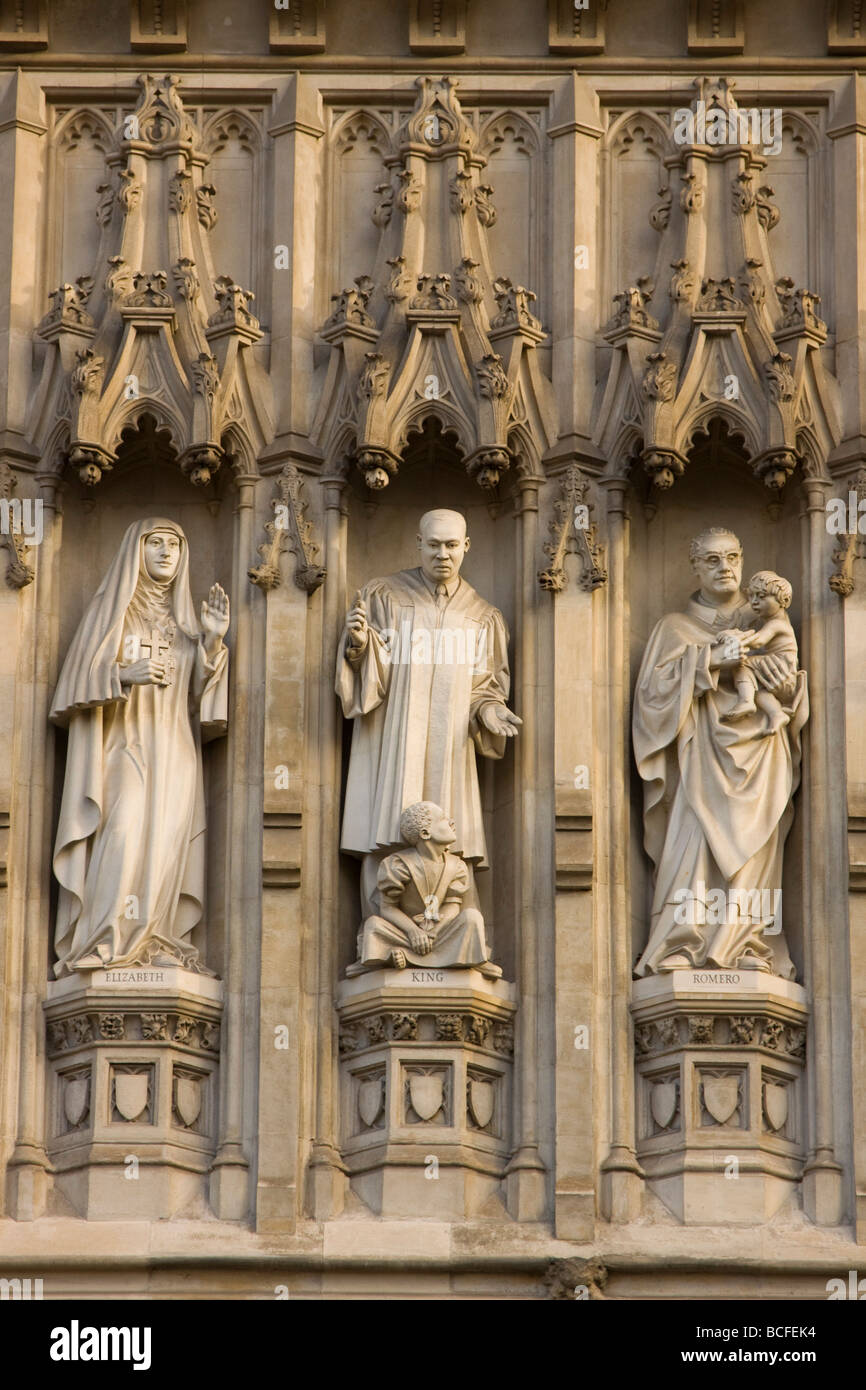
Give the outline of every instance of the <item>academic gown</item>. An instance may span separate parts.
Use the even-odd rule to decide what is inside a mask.
[[[454,820],[457,838],[451,850],[485,866],[486,852],[475,752],[497,760],[505,754],[506,736],[489,733],[477,716],[486,704],[505,704],[509,693],[508,634],[502,615],[462,580],[444,608],[439,610],[419,568],[371,581],[361,591],[368,617],[369,641],[360,659],[348,659],[349,631],[345,628],[339,645],[336,687],[345,717],[355,720],[341,843],[343,850],[363,855],[401,843],[399,820],[406,806],[424,800],[435,802]],[[437,659],[436,643],[411,642],[412,634],[436,631],[437,627],[464,633],[465,660]],[[448,655],[448,646],[441,647],[440,659]],[[451,652],[460,651],[452,641]]]

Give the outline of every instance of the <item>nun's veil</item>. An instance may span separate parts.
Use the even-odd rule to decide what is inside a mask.
[[[200,635],[189,586],[189,548],[182,528],[175,521],[160,517],[150,517],[130,524],[108,570],[82,618],[63,665],[51,709],[50,719],[65,726],[75,712],[126,697],[120,686],[117,664],[125,615],[143,572],[143,540],[155,531],[170,531],[180,539],[180,560],[171,588],[171,608],[176,625],[195,641]]]

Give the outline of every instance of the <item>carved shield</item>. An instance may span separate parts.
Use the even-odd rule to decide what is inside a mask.
[[[117,1073],[114,1080],[116,1107],[125,1120],[133,1121],[139,1118],[147,1107],[148,1099],[148,1085],[149,1077],[147,1073],[132,1074],[128,1073]]]
[[[176,1078],[175,1091],[175,1103],[177,1111],[186,1126],[191,1127],[199,1117],[202,1105],[202,1088],[200,1082],[190,1077],[180,1076]]]
[[[662,1129],[666,1129],[671,1123],[676,1112],[677,1100],[677,1085],[675,1081],[666,1081],[654,1084],[651,1088],[650,1097],[650,1103],[652,1116],[656,1124]]]
[[[72,1078],[66,1082],[63,1099],[64,1113],[70,1126],[75,1127],[81,1123],[87,1110],[88,1100],[89,1077],[85,1075]]]
[[[726,1124],[737,1109],[739,1097],[739,1077],[735,1076],[707,1077],[703,1079],[703,1095],[706,1108],[712,1118],[720,1124]]]
[[[361,1120],[368,1127],[372,1127],[381,1113],[384,1097],[384,1079],[381,1075],[361,1081],[358,1090],[358,1109]]]
[[[444,1097],[442,1076],[434,1075],[412,1075],[409,1079],[409,1091],[412,1105],[421,1120],[426,1121],[431,1121],[442,1107]]]
[[[785,1086],[767,1082],[764,1086],[764,1106],[766,1118],[772,1130],[779,1131],[784,1127],[788,1116],[788,1090]]]
[[[469,1107],[474,1122],[482,1129],[488,1126],[493,1117],[495,1093],[494,1083],[486,1080],[470,1079],[468,1090]]]

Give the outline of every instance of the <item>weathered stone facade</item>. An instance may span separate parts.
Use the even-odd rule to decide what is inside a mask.
[[[741,0],[541,2],[310,0],[256,6],[236,0],[21,0],[0,28],[0,157],[5,176],[0,313],[0,855],[0,1275],[42,1276],[47,1297],[117,1290],[140,1296],[567,1298],[826,1297],[827,1281],[866,1266],[866,948],[860,938],[866,877],[866,605],[858,521],[866,496],[866,242],[862,213],[866,34],[857,4]],[[112,761],[122,743],[145,783],[183,755],[196,772],[172,896],[142,910],[139,883],[169,883],[173,863],[141,827],[141,861],[104,917],[93,858],[132,843],[128,792]],[[140,561],[136,546],[174,533],[194,607]],[[690,553],[701,587],[690,600],[689,543],[710,529],[733,540],[727,596],[712,587],[710,540]],[[789,666],[772,677],[741,635],[768,622]],[[714,891],[759,894],[724,920],[726,942],[708,932],[706,906]],[[641,662],[666,622],[685,635],[665,651],[660,695]],[[157,616],[130,656],[118,645],[145,590]],[[676,946],[672,912],[699,882],[702,915]],[[84,653],[78,692],[60,709],[70,651]],[[163,695],[184,670],[185,692],[170,730]],[[132,736],[147,693],[159,739]],[[739,587],[763,575],[751,616]]]

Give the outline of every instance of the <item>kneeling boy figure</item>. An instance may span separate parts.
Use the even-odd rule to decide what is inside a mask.
[[[455,824],[435,802],[417,802],[402,811],[399,834],[409,847],[385,856],[379,867],[374,898],[379,911],[365,920],[358,937],[358,961],[346,971],[349,976],[384,966],[403,968],[408,964],[436,969],[447,967],[478,967],[488,978],[499,978],[502,969],[490,962],[482,914],[476,907],[462,907],[462,900],[470,885],[466,863],[447,849],[455,840]]]

